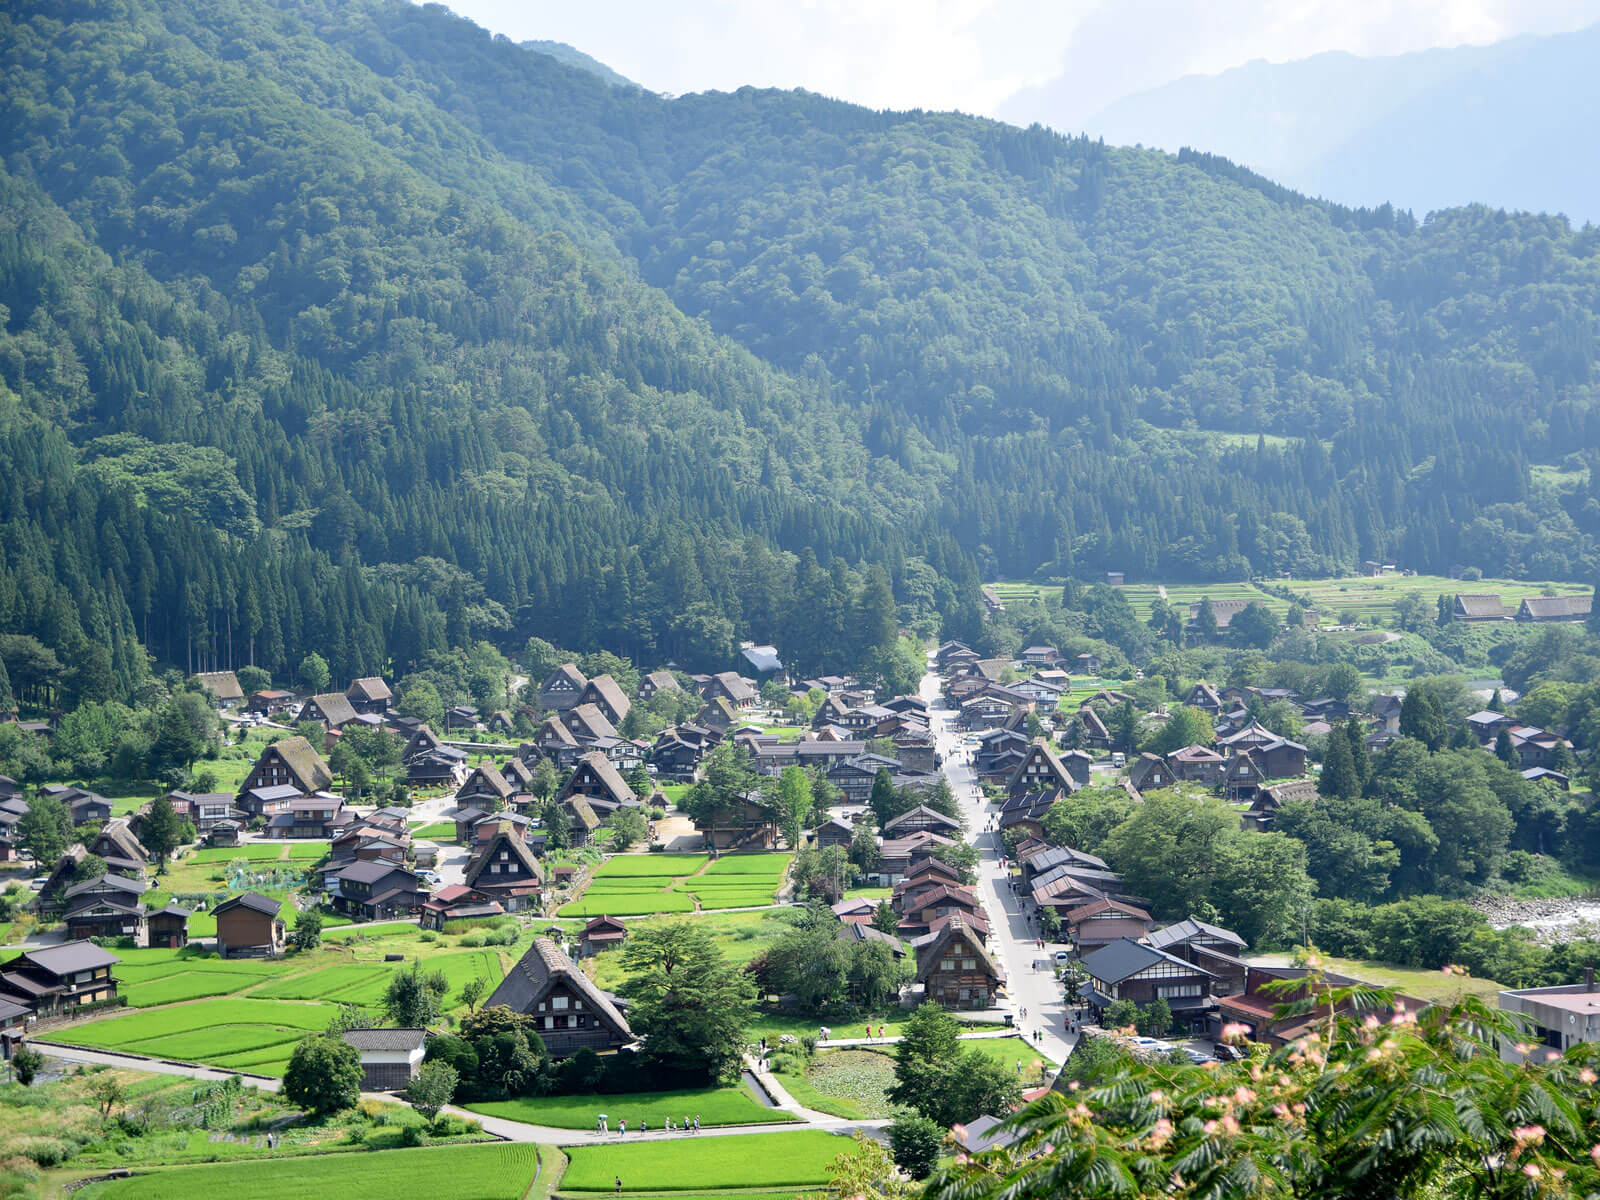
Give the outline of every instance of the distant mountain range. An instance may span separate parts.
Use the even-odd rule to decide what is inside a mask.
[[[638,85],[600,61],[568,44],[549,40],[528,40],[519,43],[524,49],[550,57],[563,64],[592,74],[614,87],[638,87]]]
[[[1372,206],[1388,201],[1422,215],[1429,211],[1469,203],[1566,214],[1577,224],[1600,219],[1600,157],[1593,153],[1593,115],[1600,111],[1600,25],[1571,34],[1521,37],[1494,44],[1371,58],[1335,52],[1283,64],[1255,61],[1215,76],[1191,76],[1116,100],[1092,115],[1065,109],[1066,88],[1058,81],[1020,92],[1002,106],[1001,117],[1022,124],[1037,121],[1065,132],[1086,132],[1116,144],[1140,144],[1175,151],[1184,146],[1227,156],[1295,189],[1346,204]]]

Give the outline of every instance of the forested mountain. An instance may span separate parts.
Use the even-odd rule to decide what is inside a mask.
[[[1058,87],[1047,84],[1014,95],[999,110],[1006,119],[1089,133],[1117,144],[1154,146],[1175,152],[1187,145],[1228,156],[1299,190],[1349,204],[1392,203],[1420,214],[1469,202],[1566,214],[1578,223],[1600,219],[1600,165],[1593,155],[1570,152],[1587,137],[1591,116],[1600,105],[1600,82],[1592,68],[1600,53],[1600,26],[1587,30],[1380,57],[1331,52],[1281,64],[1256,61],[1210,76],[1190,76],[1118,99],[1094,113],[1066,105]]]
[[[804,93],[746,91],[663,99],[490,36],[439,7],[373,0],[115,0],[89,7],[18,3],[0,13],[0,524],[0,630],[24,632],[93,673],[79,695],[137,684],[141,644],[177,664],[289,663],[322,648],[340,677],[413,663],[429,650],[479,637],[615,649],[642,661],[721,662],[739,637],[777,638],[813,569],[882,564],[907,622],[971,632],[979,573],[1118,569],[1188,578],[1319,570],[1395,553],[1409,566],[1588,577],[1595,566],[1594,371],[1600,235],[1553,220],[1462,208],[1420,226],[1388,209],[1359,212],[1308,201],[1219,159],[1134,151],[953,115],[873,112]],[[1532,482],[1528,466],[1569,457],[1582,482],[1560,494]]]

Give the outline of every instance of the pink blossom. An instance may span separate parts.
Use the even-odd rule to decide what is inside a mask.
[[[1248,1038],[1251,1029],[1243,1023],[1232,1022],[1224,1025],[1222,1029],[1222,1040],[1227,1043],[1237,1043],[1242,1042]]]
[[[1531,1178],[1538,1178],[1541,1173],[1540,1167],[1534,1163],[1526,1163],[1523,1168],[1524,1174]]]
[[[1541,1143],[1546,1135],[1544,1127],[1537,1125],[1530,1125],[1514,1129],[1512,1136],[1518,1146]]]
[[[1208,1134],[1213,1134],[1217,1131],[1218,1123],[1215,1119],[1206,1121],[1203,1127],[1204,1132]]]
[[[1594,1084],[1599,1077],[1594,1070],[1586,1067],[1581,1069],[1578,1076],[1581,1082],[1588,1084]]]

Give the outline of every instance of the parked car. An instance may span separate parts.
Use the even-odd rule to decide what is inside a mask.
[[[1184,1052],[1187,1058],[1195,1065],[1203,1065],[1219,1061],[1215,1057],[1202,1051],[1197,1050],[1191,1047],[1186,1047]]]
[[[1217,1059],[1223,1062],[1241,1061],[1247,1057],[1246,1053],[1239,1047],[1231,1044],[1218,1042],[1214,1046],[1214,1053]]]
[[[1062,949],[1054,953],[1054,961],[1058,964],[1064,964],[1070,960],[1071,956],[1069,950]]]
[[[1126,758],[1124,752],[1114,752],[1111,757],[1111,765],[1115,768],[1120,768],[1126,765]]]

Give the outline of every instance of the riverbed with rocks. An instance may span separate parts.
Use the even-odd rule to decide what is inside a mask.
[[[1538,941],[1547,944],[1585,938],[1600,938],[1600,899],[1582,899],[1560,898],[1521,900],[1502,896],[1479,898],[1468,902],[1472,907],[1483,914],[1494,928],[1502,929],[1512,925],[1525,926],[1533,931]]]

